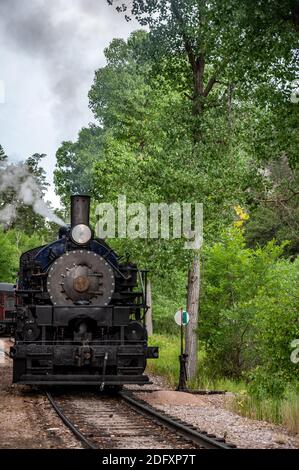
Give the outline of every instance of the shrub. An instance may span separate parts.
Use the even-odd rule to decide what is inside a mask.
[[[264,285],[260,287],[259,291],[254,300],[257,313],[254,318],[254,323],[256,343],[256,351],[260,363],[269,375],[276,376],[282,372],[286,382],[291,382],[298,378],[299,364],[294,364],[291,360],[291,344],[294,339],[299,339],[299,299],[298,295],[299,275],[299,258],[292,263],[285,260],[279,260],[272,269],[265,274]]]
[[[268,370],[263,369],[258,367],[253,373],[249,374],[251,380],[248,386],[248,391],[251,396],[260,400],[266,399],[270,397],[273,398],[280,399],[284,396],[287,384],[286,377],[283,371],[279,371],[275,373],[272,373]]]
[[[278,246],[272,241],[262,248],[252,249],[246,248],[243,232],[236,227],[223,233],[220,241],[209,247],[205,248],[203,259],[203,283],[199,329],[199,338],[204,344],[207,352],[206,359],[213,374],[238,378],[260,363],[260,352],[257,346],[258,336],[257,331],[260,326],[255,323],[255,319],[260,310],[259,292],[267,281],[267,273],[274,271],[278,257],[283,253],[283,246]],[[268,310],[265,314],[266,316],[272,313]]]

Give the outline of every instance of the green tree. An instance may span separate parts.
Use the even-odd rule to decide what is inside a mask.
[[[12,229],[4,232],[0,227],[0,282],[16,282],[17,274],[19,267],[19,259],[21,254],[35,247],[43,245],[45,242],[42,236],[36,233],[31,236],[17,229]]]
[[[234,228],[224,231],[219,241],[204,249],[204,276],[201,309],[201,316],[199,326],[199,337],[204,342],[207,353],[206,362],[212,377],[227,376],[240,378],[244,372],[249,371],[261,362],[260,348],[264,347],[257,339],[260,333],[256,325],[256,319],[261,313],[261,292],[266,288],[277,301],[278,297],[267,281],[268,277],[275,272],[275,279],[278,280],[277,260],[283,251],[283,246],[277,246],[272,240],[263,248],[250,249],[246,247],[243,229]],[[271,308],[263,311],[263,316],[271,318]],[[285,261],[285,267],[289,267],[289,263]]]
[[[97,198],[116,203],[118,194],[126,194],[129,202],[204,202],[204,242],[211,246],[234,218],[234,205],[241,204],[251,213],[247,228],[262,205],[261,199],[273,195],[273,177],[267,179],[265,170],[283,158],[287,159],[287,166],[294,172],[298,149],[298,141],[296,109],[290,103],[291,81],[296,75],[296,24],[289,14],[293,11],[291,2],[273,2],[273,8],[268,13],[269,3],[243,1],[213,2],[189,0],[182,2],[166,0],[143,1],[135,0],[132,14],[149,27],[149,33],[137,31],[126,41],[116,38],[105,51],[106,65],[96,72],[94,83],[89,94],[90,106],[100,125],[82,130],[77,141],[64,143],[57,153],[56,186],[65,203],[72,190],[89,191]],[[154,289],[161,301],[163,295],[180,303],[184,301],[184,281],[193,257],[182,248],[182,241],[125,240],[112,240],[112,246],[122,253],[131,252],[134,260],[152,269]],[[240,247],[228,247],[240,263],[240,271],[234,266],[234,274],[245,290],[254,293],[254,285],[264,282],[252,258],[274,267],[272,253],[278,253],[273,243],[260,250],[246,250],[243,239]],[[239,296],[236,308],[229,303],[222,309],[223,321],[218,324],[223,340],[228,337],[226,353],[230,343],[238,345],[246,317],[253,319],[253,307],[247,304],[248,298]],[[191,334],[194,353],[197,341],[197,301],[199,293],[199,256],[193,259],[194,282],[190,284],[189,293],[193,294]],[[231,283],[225,283],[218,299],[224,301],[231,293]],[[231,357],[230,375],[238,375],[244,366],[235,367]],[[276,188],[276,196],[280,197],[286,181]],[[255,234],[252,246],[263,237]],[[165,300],[162,310],[173,307]],[[193,361],[191,373],[195,373],[197,364]],[[251,272],[252,280],[246,275],[245,268]],[[292,184],[288,191],[297,191]],[[206,298],[203,293],[201,310]],[[290,132],[293,139],[285,138]],[[279,116],[285,116],[282,123]],[[251,367],[247,361],[246,370]]]
[[[18,265],[18,256],[17,258],[18,253],[16,248],[11,242],[8,237],[6,233],[0,227],[0,282],[15,282]]]
[[[246,238],[247,242],[250,246],[263,245],[274,238],[279,242],[286,240],[290,240],[285,251],[287,255],[294,257],[298,255],[299,251],[299,239],[298,235],[299,223],[299,185],[297,165],[290,166],[288,158],[285,156],[279,160],[277,159],[267,164],[265,168],[261,186],[254,194],[254,203],[251,208],[249,220],[246,225]]]
[[[267,271],[265,280],[258,293],[254,301],[257,313],[254,320],[254,326],[256,330],[256,342],[260,368],[256,373],[257,376],[261,369],[269,376],[274,375],[281,376],[285,381],[284,388],[292,381],[298,380],[298,365],[291,361],[291,354],[292,350],[291,343],[299,337],[299,305],[298,292],[299,270],[299,262],[298,257],[293,263],[289,263],[284,260],[280,260],[274,267],[274,269]]]
[[[7,159],[7,155],[6,155],[4,150],[2,146],[0,144],[0,162],[6,161]]]
[[[194,0],[181,1],[175,0],[133,0],[130,7],[125,3],[109,0],[108,3],[117,5],[117,11],[125,13],[126,19],[130,18],[130,14],[136,17],[142,25],[149,25],[152,51],[158,65],[158,71],[166,64],[166,73],[175,89],[180,89],[190,101],[189,124],[189,131],[193,136],[193,144],[189,157],[208,160],[209,153],[216,153],[220,143],[231,144],[232,124],[232,111],[233,97],[252,96],[252,88],[261,87],[265,89],[264,83],[272,84],[263,92],[269,95],[281,82],[281,77],[285,82],[284,87],[290,95],[290,90],[285,83],[295,78],[296,62],[294,47],[296,40],[296,31],[291,21],[296,13],[294,2],[284,2],[283,7],[276,1],[270,15],[266,14],[265,6],[254,1],[254,10],[247,0],[240,2],[215,0],[211,2]],[[200,287],[200,262],[198,254],[194,260],[188,276],[189,287],[188,300],[191,317],[187,335],[188,367],[189,376],[193,377],[196,372],[196,340],[195,329],[198,319],[198,307]],[[221,133],[217,135],[218,129],[211,117],[211,111],[215,106],[222,117]],[[226,113],[222,115],[223,95],[226,99]],[[225,89],[224,93],[219,93],[218,84]],[[273,25],[277,26],[276,38],[273,33]],[[222,154],[226,151],[225,145],[221,145]],[[282,14],[288,16],[283,23]],[[213,145],[216,139],[218,145]]]
[[[56,154],[56,169],[54,173],[54,181],[57,193],[60,197],[66,209],[69,207],[70,194],[87,193],[91,193],[97,198],[99,196],[93,193],[93,166],[95,161],[99,161],[103,156],[103,130],[99,127],[91,124],[88,128],[84,128],[80,131],[77,142],[63,142]]]

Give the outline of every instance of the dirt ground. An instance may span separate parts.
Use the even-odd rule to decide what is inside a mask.
[[[2,356],[0,362],[0,449],[33,449],[44,448],[46,449],[81,448],[81,446],[73,436],[72,433],[65,428],[42,392],[30,388],[26,386],[12,385],[12,368],[10,359]],[[9,341],[5,339],[5,350],[9,351]]]

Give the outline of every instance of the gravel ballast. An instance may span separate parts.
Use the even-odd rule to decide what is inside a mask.
[[[164,411],[170,415],[194,425],[203,431],[216,435],[219,437],[225,437],[227,441],[235,444],[238,448],[269,449],[294,449],[299,448],[299,435],[290,433],[282,426],[275,425],[262,421],[250,419],[239,415],[229,409],[229,403],[233,398],[233,394],[230,393],[210,395],[195,395],[183,392],[179,392],[172,390],[166,390],[160,386],[165,383],[161,378],[152,376],[151,378],[152,384],[143,389],[143,393],[134,392],[137,396],[158,409]]]

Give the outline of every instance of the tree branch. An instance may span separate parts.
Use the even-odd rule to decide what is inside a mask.
[[[184,95],[185,96],[189,99],[193,101],[194,100],[194,96],[192,96],[186,92],[183,93]]]
[[[209,80],[206,87],[203,92],[203,96],[206,97],[207,97],[210,92],[215,84],[216,82],[217,84],[216,76],[212,76]]]
[[[182,35],[185,49],[189,60],[189,62],[192,68],[193,72],[195,72],[196,66],[196,62],[195,57],[190,40],[186,34],[184,29],[184,25],[183,20],[180,13],[179,8],[176,2],[176,0],[171,0],[171,9],[177,21],[180,28],[180,31]]]
[[[280,204],[287,202],[288,202],[295,196],[299,194],[299,191],[294,191],[296,190],[289,189],[292,193],[293,194],[288,197],[284,198],[271,199],[257,199],[261,202],[269,203]]]

